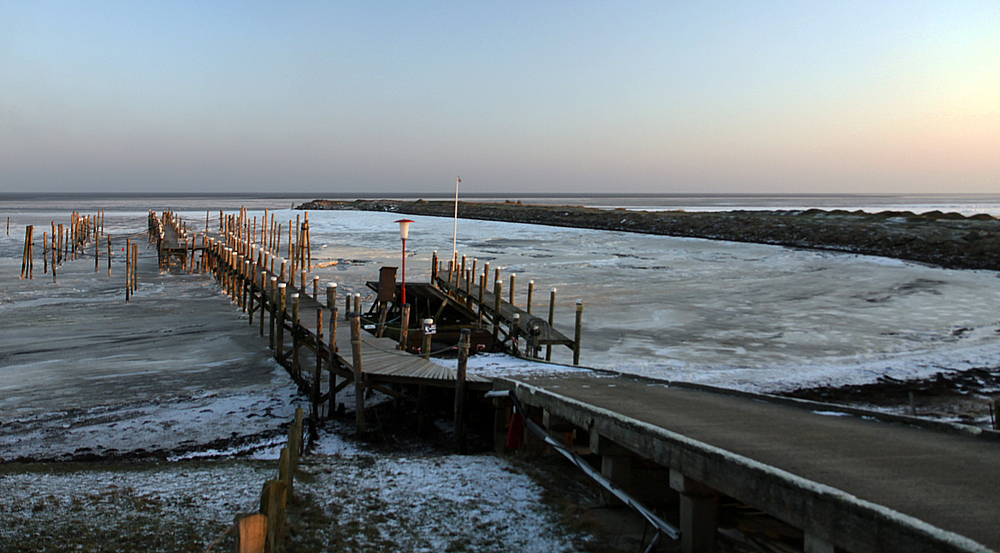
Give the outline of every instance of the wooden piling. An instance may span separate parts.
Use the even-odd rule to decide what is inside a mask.
[[[503,285],[502,280],[496,279],[494,286],[494,306],[493,329],[492,334],[494,343],[498,342],[500,329],[501,316],[502,289]]]
[[[277,300],[276,325],[277,331],[275,341],[275,358],[280,360],[283,356],[284,334],[284,319],[286,303],[286,285],[283,281],[278,284]]]
[[[311,428],[314,428],[320,419],[320,414],[319,409],[321,393],[321,385],[323,362],[323,357],[321,354],[321,348],[323,341],[323,307],[316,308],[316,330],[315,334],[316,352],[316,365],[312,385],[312,407],[311,416],[313,424]]]
[[[515,305],[515,285],[516,273],[511,273],[509,280],[510,284],[509,295],[509,302],[512,307],[516,306]]]
[[[576,305],[576,312],[575,329],[573,349],[573,365],[579,365],[582,330],[583,303],[582,299],[578,299]]]
[[[555,308],[556,295],[557,289],[553,287],[550,292],[548,323],[550,329],[554,328]],[[552,345],[550,344],[546,344],[546,348],[545,361],[551,361]]]
[[[532,306],[534,286],[534,280],[529,280],[526,302],[526,311],[529,316],[532,312]]]
[[[335,309],[336,294],[337,288],[337,284],[332,282],[327,284],[326,293],[326,305],[328,309]]]
[[[410,303],[402,304],[401,310],[399,348],[399,350],[406,351],[408,340],[408,326],[410,315]]]
[[[131,258],[130,254],[131,248],[131,240],[127,238],[125,252],[126,250],[126,281],[125,300],[127,304],[130,300],[131,286]]]
[[[434,324],[434,319],[430,318],[423,319],[423,326],[424,330],[423,335],[422,351],[421,351],[423,359],[429,359],[431,350],[432,339],[432,335],[426,331],[427,327]]]
[[[337,338],[338,311],[335,305],[331,305],[330,308],[331,313],[330,317],[328,345],[329,360],[328,361],[330,369],[329,385],[327,419],[332,417],[336,408],[336,377],[335,370],[339,365],[339,360],[337,356],[338,349],[336,344]]]
[[[364,434],[367,430],[364,408],[364,376],[362,362],[362,356],[361,345],[362,347],[360,313],[354,312],[350,314],[351,330],[351,339],[353,359],[354,379],[356,401],[355,402],[357,430],[359,434]]]
[[[272,276],[269,281],[270,285],[268,293],[269,321],[269,347],[273,349],[275,348],[275,329],[277,313],[277,278]]]
[[[456,446],[459,454],[466,454],[466,418],[465,413],[466,379],[467,364],[469,352],[471,330],[462,328],[459,346],[458,366],[456,372],[454,421]]]

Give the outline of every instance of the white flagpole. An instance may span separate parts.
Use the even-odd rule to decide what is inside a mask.
[[[454,223],[453,246],[453,260],[457,252],[457,230],[458,208],[459,186],[460,181],[461,183],[460,177],[456,177],[455,207],[454,208]]]

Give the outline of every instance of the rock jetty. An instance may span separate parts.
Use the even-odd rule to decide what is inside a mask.
[[[932,212],[921,214],[890,211],[876,212],[810,209],[805,211],[743,211],[709,212],[611,210],[576,206],[533,205],[507,201],[502,203],[480,202],[460,202],[458,213],[460,218],[523,223],[779,245],[790,247],[828,250],[886,257],[931,264],[949,268],[1000,270],[1000,220],[986,214],[967,217],[957,213]],[[354,201],[315,200],[297,207],[306,210],[354,210],[390,212],[411,215],[454,217],[454,203],[447,201],[358,200]]]

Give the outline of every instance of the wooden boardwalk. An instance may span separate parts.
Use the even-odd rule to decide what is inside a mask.
[[[554,328],[551,321],[528,312],[503,299],[503,291],[495,288],[491,291],[489,287],[474,283],[474,278],[462,277],[462,270],[440,269],[435,268],[432,277],[434,284],[446,294],[465,304],[471,309],[478,309],[479,316],[486,319],[497,328],[502,338],[506,339],[523,337],[530,357],[538,357],[538,350],[542,347],[546,347],[546,359],[551,359],[551,347],[556,346],[565,346],[574,351],[574,365],[579,363],[579,314],[577,322],[577,335],[575,339],[566,336]],[[550,320],[553,313],[550,309]],[[578,313],[582,310],[578,305]]]
[[[358,394],[368,387],[398,397],[402,394],[390,385],[397,384],[454,388],[458,385],[458,367],[448,367],[400,350],[394,340],[376,337],[365,332],[352,333],[349,317],[361,315],[353,312],[344,317],[338,308],[336,295],[328,287],[324,301],[320,302],[318,282],[313,282],[311,295],[303,272],[298,287],[285,269],[272,271],[274,255],[238,237],[239,233],[228,228],[219,236],[201,237],[203,246],[198,246],[196,237],[187,237],[179,220],[167,212],[162,221],[150,222],[151,233],[157,234],[162,268],[169,269],[171,257],[179,259],[181,270],[194,270],[196,252],[201,252],[200,269],[213,272],[227,295],[248,314],[249,324],[258,327],[261,336],[268,336],[275,359],[287,369],[300,388],[311,393],[316,417],[322,404],[328,404],[327,415],[334,413],[337,392],[352,384]],[[461,384],[469,389],[486,390],[491,388],[491,379],[466,374]],[[354,349],[354,340],[358,342],[359,358]],[[345,306],[351,301],[351,295],[346,295]]]

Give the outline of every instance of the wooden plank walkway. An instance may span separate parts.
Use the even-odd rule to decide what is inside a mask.
[[[350,329],[346,316],[331,324],[338,298],[327,298],[331,305],[318,301],[319,288],[314,286],[313,295],[308,294],[308,286],[296,286],[288,275],[272,272],[263,252],[238,239],[234,233],[226,232],[219,236],[208,237],[196,251],[204,251],[203,268],[214,272],[226,292],[249,316],[249,324],[259,326],[261,336],[268,335],[277,361],[285,367],[303,390],[312,390],[321,402],[330,401],[331,412],[336,391],[353,382],[355,371]],[[366,332],[361,332],[362,373],[366,384],[375,387],[382,383],[398,383],[452,388],[456,386],[457,368],[447,367],[398,349],[395,340],[374,337]],[[180,227],[180,221],[168,213],[162,222],[159,244],[162,260],[179,251],[181,259],[186,259],[193,246]],[[489,390],[492,380],[468,373],[464,384],[470,389]],[[284,283],[285,305],[283,311],[279,310],[280,299],[270,292],[271,278]],[[316,389],[322,384],[324,372],[328,375],[329,392],[320,395]],[[317,310],[322,311],[323,329],[317,329]],[[298,320],[293,320],[295,309],[293,298],[298,293]],[[320,374],[316,374],[317,355],[320,359]],[[342,377],[346,381],[336,384],[336,376]],[[331,329],[335,334],[334,340],[330,340]],[[266,324],[262,317],[273,319]],[[331,344],[334,348],[334,356],[330,354]],[[286,343],[285,334],[291,339]]]

